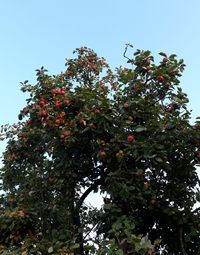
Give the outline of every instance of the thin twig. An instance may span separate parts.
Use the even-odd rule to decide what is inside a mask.
[[[123,57],[129,60],[130,62],[131,60],[128,56],[127,58],[126,52],[127,54],[128,47],[132,47],[132,45],[128,44],[127,43],[124,51],[123,56]]]
[[[94,229],[98,224],[97,222],[89,231],[88,234],[87,232],[83,238],[84,242],[87,242],[88,238],[86,241],[85,239]]]

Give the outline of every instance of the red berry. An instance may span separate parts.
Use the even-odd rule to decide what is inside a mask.
[[[33,106],[34,109],[36,109],[40,106],[36,103],[34,103]]]
[[[61,123],[60,119],[56,119],[55,122],[56,124],[60,124]]]
[[[26,106],[23,110],[24,113],[28,113],[29,112],[29,108],[27,107]]]
[[[128,135],[127,140],[129,142],[131,142],[135,140],[135,137],[132,135]]]
[[[62,117],[66,115],[67,114],[63,111],[62,111],[59,116],[62,118]]]
[[[100,113],[102,111],[99,109],[95,109],[95,113]]]
[[[85,125],[86,125],[86,121],[82,118],[80,118],[79,123]]]
[[[41,107],[45,106],[45,101],[40,101],[40,105]]]
[[[164,81],[164,77],[161,75],[157,77],[157,79],[159,82],[163,82]]]
[[[45,103],[45,99],[43,97],[39,99],[40,103],[41,105],[41,103]]]
[[[61,107],[62,106],[62,102],[58,101],[56,101],[55,104],[56,107]]]
[[[71,132],[66,130],[66,131],[63,132],[63,134],[65,137],[70,135]]]
[[[65,139],[63,138],[70,136],[71,132],[67,130],[65,131],[63,131],[60,136],[61,139]]]
[[[99,156],[103,158],[106,157],[106,153],[102,148],[99,152]]]
[[[100,88],[107,90],[109,88],[102,83],[100,83],[99,87],[100,85]]]
[[[17,159],[17,155],[14,151],[11,155],[12,159]]]
[[[129,106],[129,104],[128,103],[124,103],[123,108],[127,109]]]
[[[61,96],[62,95],[66,94],[65,93],[65,92],[62,88],[60,91]]]
[[[47,114],[45,110],[41,110],[40,115],[42,116],[46,116]]]

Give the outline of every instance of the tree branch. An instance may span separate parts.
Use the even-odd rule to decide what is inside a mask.
[[[183,255],[187,255],[187,253],[186,253],[183,241],[183,231],[182,226],[179,230],[179,239],[182,252]]]
[[[98,179],[84,192],[80,198],[76,206],[76,210],[79,211],[79,210],[87,196],[96,188],[101,184],[102,180],[101,178],[99,179]]]
[[[126,45],[123,55],[124,58],[129,59],[127,60],[131,62],[131,59],[129,57],[128,58],[126,54],[129,47],[134,47],[130,44],[126,44]]]
[[[99,223],[95,223],[97,224],[94,224],[92,228],[88,231],[88,234],[87,232],[83,238],[83,241],[86,242],[87,242],[86,238],[94,229],[97,225]]]
[[[197,253],[197,255],[200,255],[200,248],[199,246]]]

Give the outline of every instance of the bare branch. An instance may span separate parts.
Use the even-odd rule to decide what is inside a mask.
[[[131,59],[127,57],[127,55],[126,54],[129,47],[134,47],[130,44],[126,44],[125,51],[124,49],[123,57],[129,60],[130,62],[131,60]]]

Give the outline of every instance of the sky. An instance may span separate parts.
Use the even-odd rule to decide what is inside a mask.
[[[180,0],[74,0],[22,0],[16,1],[10,0],[0,1],[0,121],[0,125],[7,123],[11,124],[17,121],[17,116],[19,112],[25,105],[25,100],[26,96],[20,90],[20,81],[28,80],[33,83],[35,82],[35,69],[39,68],[43,66],[48,69],[50,74],[56,74],[65,70],[65,59],[72,57],[73,50],[77,47],[86,46],[92,48],[101,56],[105,57],[112,67],[123,65],[125,62],[123,55],[124,48],[126,43],[132,43],[135,49],[139,49],[150,50],[155,57],[158,52],[163,51],[169,54],[175,53],[179,58],[183,58],[187,66],[180,83],[183,89],[187,93],[190,100],[189,108],[193,110],[192,115],[193,119],[200,114],[199,94],[200,90],[199,78],[200,68],[200,0],[194,0],[186,1]],[[1,142],[0,147],[1,152],[5,145]]]
[[[113,68],[125,63],[123,56],[124,47],[127,42],[133,44],[135,49],[146,49],[151,50],[155,57],[158,52],[163,51],[169,54],[173,53],[177,54],[179,58],[183,58],[187,66],[185,71],[181,80],[181,85],[189,97],[190,101],[189,107],[193,110],[193,117],[200,115],[199,90],[200,50],[199,51],[200,40],[200,0],[194,0],[187,1],[177,0],[95,0],[27,0],[14,1],[12,0],[0,1],[0,86],[1,90],[0,97],[0,124],[16,122],[19,110],[25,105],[25,96],[20,90],[20,82],[26,80],[35,83],[35,69],[45,66],[51,74],[56,74],[65,70],[65,59],[71,57],[73,51],[76,47],[85,46],[91,47],[101,56],[106,58]]]

